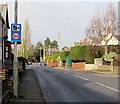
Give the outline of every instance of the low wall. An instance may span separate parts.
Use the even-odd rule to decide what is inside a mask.
[[[85,70],[98,70],[98,66],[94,64],[85,64]]]
[[[114,70],[118,70],[118,67],[113,66],[109,65],[100,65],[100,66],[93,64],[86,64],[85,66],[85,70],[109,70],[113,71]]]
[[[72,68],[78,68],[82,70],[85,70],[85,64],[87,63],[83,62],[78,62],[76,63],[72,63]]]
[[[51,60],[49,61],[47,61],[47,65],[52,66],[60,66],[60,60],[55,61]]]
[[[113,71],[114,69],[114,67],[110,65],[102,65],[98,68],[101,70],[109,70]]]

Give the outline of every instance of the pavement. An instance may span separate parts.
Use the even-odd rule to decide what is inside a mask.
[[[13,98],[13,103],[17,104],[19,103],[23,104],[26,103],[30,103],[32,104],[40,102],[40,104],[45,104],[45,101],[43,95],[41,91],[41,89],[38,83],[38,81],[35,74],[33,69],[29,69],[25,70],[22,74],[21,80],[19,84],[19,89],[18,98]]]

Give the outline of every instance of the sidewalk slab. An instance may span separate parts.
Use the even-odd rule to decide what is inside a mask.
[[[35,73],[33,69],[28,69],[26,70],[22,73],[22,75],[21,80],[19,84],[19,89],[18,98],[13,98],[13,103],[16,103],[14,104],[18,103],[22,103],[26,102],[24,103],[28,103],[35,102],[33,103],[38,102],[36,103],[41,102],[43,104],[45,104],[45,101],[39,85],[37,80],[36,77]]]

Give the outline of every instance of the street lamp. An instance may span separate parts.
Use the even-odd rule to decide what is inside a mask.
[[[40,48],[40,62],[41,60],[41,46]]]

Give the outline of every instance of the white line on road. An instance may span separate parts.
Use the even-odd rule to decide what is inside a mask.
[[[82,77],[74,75],[73,76],[83,79],[88,81],[89,79]],[[68,72],[63,72],[68,74],[70,73]]]
[[[71,70],[69,69],[64,69],[67,70]]]
[[[83,79],[88,81],[89,79],[82,77],[74,75],[76,77]]]
[[[103,84],[99,83],[97,83],[97,84],[107,88],[112,90],[115,91],[120,92],[119,90],[113,88]]]

